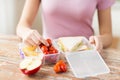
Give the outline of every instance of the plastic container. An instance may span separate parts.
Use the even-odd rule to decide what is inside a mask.
[[[70,53],[68,52],[66,52],[62,51],[58,44],[58,39],[54,39],[56,40],[53,40],[53,45],[54,45],[57,50],[58,48],[58,50],[61,54],[60,58],[66,61],[65,53],[66,54]],[[88,50],[84,50],[76,51],[77,52],[87,51],[91,50],[95,50],[95,46],[90,44],[89,43],[87,39],[88,38],[82,37],[82,44],[87,46],[88,48]],[[72,53],[74,52],[69,52]]]
[[[91,50],[95,50],[95,46],[90,44],[89,43],[87,39],[88,38],[82,37],[81,36],[82,40],[82,45],[88,46],[86,47],[89,49],[84,50],[80,49],[82,50],[78,50],[78,52]],[[58,39],[55,39],[53,42],[53,44],[60,52],[64,54],[67,53],[68,53],[68,51],[66,52],[62,51],[57,43],[58,43]],[[77,51],[76,50],[76,52],[77,52]]]
[[[39,54],[37,55],[40,56],[42,58],[43,62],[41,63],[46,64],[54,64],[58,61],[60,56],[60,52],[52,54],[43,54],[43,52],[39,49],[41,48],[38,48],[34,51]],[[19,52],[22,59],[26,58],[24,57],[28,57],[30,56],[26,56],[23,50],[23,48],[26,46],[22,43],[20,43],[19,46]]]
[[[52,54],[48,54],[44,55],[44,56],[43,60],[44,64],[54,64],[58,61],[60,57],[60,53],[56,53]]]
[[[95,50],[88,50],[86,51],[76,52],[72,53],[68,53],[65,55],[67,60],[69,64],[71,69],[72,69],[72,71],[75,76],[75,77],[79,78],[83,78],[87,77],[94,76],[102,74],[109,73],[110,71],[110,70],[104,61],[99,53]]]
[[[54,41],[55,47],[59,49],[59,50],[65,57],[65,58],[69,65],[72,70],[72,71],[75,76],[75,77],[79,78],[83,78],[87,77],[94,76],[106,73],[109,73],[110,71],[110,70],[99,53],[95,48],[95,46],[90,44],[88,40],[84,37],[82,39],[82,44],[87,46],[89,48],[86,50],[82,50],[71,52],[65,52],[61,50],[57,44],[57,41],[59,40],[56,40]]]

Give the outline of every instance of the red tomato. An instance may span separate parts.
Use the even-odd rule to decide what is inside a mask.
[[[56,49],[52,46],[48,49],[53,53],[58,53],[58,50]]]
[[[53,51],[49,51],[49,54],[53,54]]]
[[[42,52],[45,54],[49,54],[49,52],[47,51]]]
[[[46,40],[49,44],[49,46],[46,46],[42,43],[39,45],[41,50],[42,50],[44,54],[51,54],[58,53],[58,50],[56,49],[55,48],[52,44],[52,41],[50,39],[46,39]]]
[[[56,64],[56,65],[60,65],[64,63],[64,61],[63,60],[59,60]]]
[[[49,51],[53,51],[54,49],[54,47],[52,45],[50,48],[49,46]]]
[[[57,73],[61,72],[60,66],[58,65],[56,65],[53,67],[55,72]]]
[[[60,65],[60,68],[62,72],[66,72],[67,70],[67,68],[65,64],[64,63]]]
[[[52,43],[51,39],[46,39],[46,40],[49,44],[50,47],[52,44]]]
[[[52,50],[55,52],[53,53],[58,53],[58,50],[56,49]]]
[[[54,71],[57,73],[62,72],[66,72],[67,70],[67,66],[63,60],[61,60],[57,62],[54,67]],[[58,71],[58,69],[59,69],[59,70]]]
[[[49,49],[45,46],[42,46],[41,49],[43,52],[47,52],[48,50]]]
[[[55,54],[56,52],[56,50],[53,50],[52,53]]]

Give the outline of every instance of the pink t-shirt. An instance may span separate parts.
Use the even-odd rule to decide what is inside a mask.
[[[92,26],[93,15],[94,15],[96,9],[101,10],[105,9],[111,6],[114,2],[114,0],[41,0],[42,10],[42,14],[43,30],[43,36],[48,38],[52,38],[53,39],[65,36],[84,36],[88,38],[90,36],[94,34],[94,32]]]

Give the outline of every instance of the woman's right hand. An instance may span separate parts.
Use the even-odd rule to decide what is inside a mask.
[[[22,38],[24,43],[28,45],[30,45],[34,46],[32,45],[37,46],[42,43],[46,45],[47,47],[49,45],[46,40],[44,40],[42,36],[41,36],[37,30],[29,29],[29,31],[25,32],[25,33]]]
[[[17,31],[16,29],[17,33],[17,34],[21,39],[22,37],[22,39],[25,44],[32,45],[36,45],[36,46],[40,44],[41,43],[45,44],[47,47],[48,44],[42,37],[37,30],[35,30],[31,29],[33,21],[34,21],[35,17],[36,16],[39,9],[40,4],[41,0],[26,0],[25,3],[21,17],[17,27]]]

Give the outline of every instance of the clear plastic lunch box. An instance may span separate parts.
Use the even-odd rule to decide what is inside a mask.
[[[110,70],[101,56],[97,50],[96,50],[94,45],[91,45],[85,37],[83,37],[82,40],[83,44],[88,46],[90,48],[87,50],[85,50],[73,52],[63,52],[56,43],[57,43],[57,40],[54,41],[55,47],[57,47],[59,51],[63,54],[64,54],[65,58],[67,61],[75,77],[80,78],[88,77],[92,76],[101,75],[99,74],[109,73],[110,71]]]
[[[54,64],[58,61],[60,56],[60,52],[52,54],[43,54],[41,50],[38,48],[35,50],[39,55],[40,53],[40,56],[43,56],[43,62],[41,63],[46,64]],[[25,57],[29,57],[25,55],[22,49],[23,49],[24,45],[25,44],[21,43],[19,45],[19,52],[22,59],[24,59]]]

